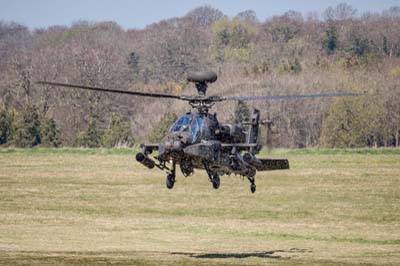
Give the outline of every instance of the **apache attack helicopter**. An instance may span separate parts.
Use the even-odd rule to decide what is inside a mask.
[[[81,89],[146,97],[175,99],[185,101],[193,108],[193,112],[189,112],[177,119],[161,142],[156,144],[141,144],[141,150],[136,156],[136,160],[151,170],[156,167],[167,172],[166,184],[167,188],[172,189],[176,179],[176,165],[179,164],[182,174],[186,177],[192,175],[195,169],[204,169],[207,173],[213,188],[218,189],[220,185],[220,176],[233,174],[245,177],[250,181],[250,188],[252,193],[256,192],[255,177],[257,171],[264,171],[290,169],[288,159],[263,159],[255,157],[263,146],[257,143],[260,120],[260,111],[254,108],[249,122],[240,125],[236,124],[222,123],[218,121],[216,113],[210,113],[209,109],[216,103],[226,101],[242,101],[313,98],[328,97],[357,96],[362,95],[357,93],[340,93],[295,95],[259,96],[207,96],[206,92],[209,84],[217,81],[217,75],[213,72],[195,72],[187,74],[187,81],[195,84],[198,94],[194,96],[183,95],[179,96],[161,93],[151,93],[111,89],[44,81],[36,82],[39,84]],[[153,158],[148,156],[154,151],[159,151]]]

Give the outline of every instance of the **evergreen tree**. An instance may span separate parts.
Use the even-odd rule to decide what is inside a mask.
[[[326,36],[324,41],[323,43],[324,49],[328,55],[333,55],[338,47],[338,40],[337,31],[335,26],[331,25],[326,32]]]
[[[2,106],[0,106],[0,145],[3,144],[7,143],[13,137],[14,129],[14,124],[13,126],[14,121],[14,117],[13,113],[9,111],[6,107]]]
[[[139,62],[140,58],[138,54],[134,51],[132,52],[131,52],[128,58],[128,64],[130,68],[132,75],[132,79],[137,79],[139,76],[140,69]]]
[[[390,54],[388,40],[386,36],[384,36],[383,39],[383,50],[384,54],[388,55]]]
[[[133,143],[133,139],[132,134],[129,123],[122,121],[121,116],[115,113],[111,113],[111,119],[109,127],[106,131],[104,135],[103,142],[105,146],[111,148],[111,147],[115,147],[119,145],[126,145],[131,146]]]
[[[48,147],[60,147],[61,145],[61,136],[60,129],[58,128],[54,119],[48,119],[43,121],[42,122],[41,135],[42,145]]]
[[[16,146],[21,147],[32,147],[37,145],[41,143],[40,126],[40,121],[38,112],[36,107],[32,105],[28,105],[24,111],[23,110],[22,116],[17,123],[15,141]]]
[[[89,124],[89,126],[87,130],[81,133],[81,135],[77,138],[76,143],[77,146],[85,147],[90,148],[98,148],[102,146],[102,138],[103,134],[102,134],[101,130],[98,129],[97,124],[97,120],[96,118],[92,118]]]

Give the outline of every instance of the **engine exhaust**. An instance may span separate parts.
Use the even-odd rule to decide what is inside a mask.
[[[254,167],[258,168],[258,167],[262,166],[262,162],[253,155],[254,154],[249,153],[245,153],[243,156],[244,161],[253,166]]]

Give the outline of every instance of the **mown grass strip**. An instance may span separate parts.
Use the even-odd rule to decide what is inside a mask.
[[[66,154],[89,155],[126,155],[135,154],[139,151],[139,147],[133,147],[131,148],[73,148],[24,148],[26,149],[20,148],[6,148],[0,149],[0,154],[25,154],[29,155],[44,154],[44,155],[51,154]]]
[[[94,154],[99,155],[123,155],[136,154],[140,149],[138,145],[131,148],[76,148],[72,147],[56,148],[44,148],[40,147],[34,148],[0,148],[0,154],[11,154],[15,153],[20,154],[75,154],[90,155]],[[266,149],[261,150],[260,156],[277,155],[284,154],[293,155],[340,155],[353,154],[388,155],[400,155],[400,148],[362,148],[358,149],[274,149],[270,151]]]

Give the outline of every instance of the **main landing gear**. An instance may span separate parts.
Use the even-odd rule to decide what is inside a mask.
[[[172,189],[174,185],[175,181],[175,174],[168,174],[166,180],[166,185],[168,189]]]
[[[255,178],[253,177],[248,177],[248,181],[249,180],[251,184],[250,185],[250,189],[252,193],[255,193],[256,189]]]
[[[175,176],[176,167],[176,163],[174,160],[173,163],[171,173],[168,174],[166,180],[166,185],[168,189],[172,189],[176,180],[175,181],[176,174]]]
[[[220,186],[220,177],[218,173],[211,170],[207,162],[203,160],[203,164],[209,178],[210,183],[211,182],[214,189],[218,189]],[[171,169],[164,167],[164,169],[167,168],[169,172],[166,178],[166,186],[168,189],[172,189],[175,183],[176,179],[176,163],[174,160],[172,164],[172,169]],[[248,181],[249,179],[250,185],[250,189],[252,193],[255,193],[256,189],[255,179],[253,174],[253,176],[247,176]]]
[[[208,163],[205,161],[203,161],[203,164],[206,171],[208,175],[209,179],[210,183],[211,182],[214,189],[218,189],[220,186],[220,178],[218,174],[218,173],[213,172],[209,167]]]

